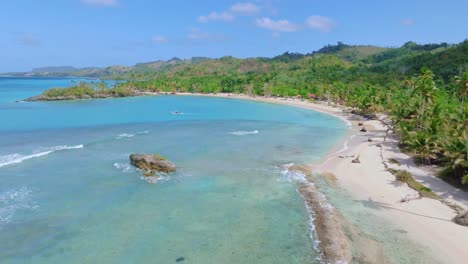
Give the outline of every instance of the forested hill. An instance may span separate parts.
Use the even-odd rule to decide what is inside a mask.
[[[436,44],[418,44],[410,41],[398,48],[386,48],[366,45],[349,45],[339,42],[335,45],[328,45],[316,51],[305,54],[287,52],[272,58],[255,58],[239,59],[232,57],[225,57],[214,59],[203,57],[196,57],[188,59],[173,58],[169,60],[139,63],[134,66],[112,66],[104,68],[98,68],[94,67],[78,69],[68,67],[66,71],[61,70],[54,71],[54,66],[35,70],[29,73],[20,73],[12,75],[41,76],[69,76],[117,79],[146,79],[161,75],[185,75],[189,73],[195,76],[214,75],[225,75],[255,73],[263,73],[276,74],[280,71],[298,70],[306,71],[302,67],[307,65],[311,59],[322,60],[322,56],[327,56],[338,63],[359,71],[366,71],[378,73],[387,73],[402,76],[417,74],[423,67],[427,67],[433,71],[438,79],[448,82],[452,76],[459,74],[462,70],[468,68],[468,39],[461,43],[452,45],[446,43]]]
[[[396,72],[405,74],[415,74],[420,72],[423,67],[427,67],[433,71],[437,76],[443,78],[446,82],[452,77],[460,74],[461,71],[468,69],[468,39],[457,45],[449,45],[445,43],[439,44],[418,45],[413,42],[409,42],[397,49],[393,49],[377,54],[371,56],[363,60],[372,65],[371,69],[378,72]]]

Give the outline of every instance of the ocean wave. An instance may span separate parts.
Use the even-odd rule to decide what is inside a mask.
[[[141,176],[140,179],[152,184],[161,183],[166,182],[172,179],[172,177],[166,174],[160,173],[162,174],[160,174],[153,176]]]
[[[338,151],[334,154],[339,154],[348,150],[349,148],[348,144],[348,140],[347,139],[344,143],[343,147]]]
[[[117,139],[128,138],[136,136],[134,135],[136,134],[132,134],[122,133],[124,134],[120,134],[115,138]]]
[[[117,169],[124,173],[126,173],[133,172],[135,169],[130,164],[126,163],[114,163],[113,166]]]
[[[336,152],[334,153],[336,154],[340,154],[349,150],[350,149],[349,144],[349,142],[357,135],[352,135],[349,139],[345,141],[342,148]]]
[[[238,136],[242,136],[249,135],[258,134],[259,132],[258,130],[255,130],[251,131],[238,131],[230,132],[229,134]]]
[[[133,133],[125,133],[119,134],[117,137],[116,135],[116,139],[130,138],[138,135],[147,134],[151,131],[148,130],[147,131],[143,131],[132,134]]]
[[[6,166],[8,165],[20,163],[26,160],[47,155],[57,151],[68,150],[76,149],[80,149],[84,147],[83,145],[77,145],[75,146],[58,146],[52,147],[47,150],[41,152],[37,152],[32,154],[26,155],[19,154],[17,153],[0,156],[0,167]]]
[[[306,175],[303,173],[299,171],[295,170],[291,170],[291,168],[296,164],[292,163],[288,163],[283,165],[279,167],[281,176],[279,180],[279,181],[284,182],[306,182]]]
[[[0,227],[4,224],[10,223],[13,219],[15,215],[18,210],[34,210],[39,207],[31,198],[32,194],[31,190],[25,187],[21,187],[21,188],[9,190],[4,192],[0,192]]]

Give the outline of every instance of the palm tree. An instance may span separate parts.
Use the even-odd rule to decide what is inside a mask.
[[[417,79],[415,83],[413,91],[413,95],[420,96],[425,103],[427,104],[431,104],[435,101],[434,100],[436,94],[435,93],[437,89],[435,85],[435,83],[433,79],[434,77],[433,72],[426,68],[422,69],[422,73]]]
[[[435,137],[431,134],[425,131],[412,131],[407,133],[409,138],[404,141],[410,149],[412,149],[413,153],[416,157],[420,158],[423,164],[430,164],[432,160],[436,159],[439,152],[440,154],[440,147],[436,143]]]
[[[444,177],[454,176],[461,181],[462,184],[468,184],[468,134],[466,128],[461,135],[453,136],[447,141],[447,145],[444,147],[444,151],[445,157],[443,158],[447,163],[443,170],[439,174]]]
[[[454,78],[454,82],[456,86],[456,94],[458,98],[462,103],[463,105],[464,100],[468,95],[468,71],[466,71],[462,74],[464,75],[457,76]]]

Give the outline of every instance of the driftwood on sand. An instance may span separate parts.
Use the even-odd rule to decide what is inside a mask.
[[[359,155],[358,154],[357,158],[353,159],[352,162],[353,163],[361,163],[359,157],[361,156]]]

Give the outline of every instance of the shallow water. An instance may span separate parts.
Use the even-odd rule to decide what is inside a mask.
[[[326,198],[327,202],[332,206],[339,210],[346,220],[361,236],[374,241],[382,246],[385,259],[391,263],[426,264],[436,264],[443,263],[441,259],[436,259],[431,250],[413,241],[408,235],[406,231],[398,228],[391,223],[378,216],[378,211],[387,209],[378,203],[370,200],[356,200],[344,190],[338,186],[330,186],[319,174],[315,174],[311,177],[315,185]],[[361,247],[369,246],[364,243]]]
[[[320,160],[347,132],[346,125],[340,120],[324,114],[286,106],[229,99],[169,96],[58,102],[14,103],[52,86],[70,85],[72,79],[28,79],[0,78],[0,263],[175,263],[177,259],[184,263],[315,263],[317,255],[313,248],[304,202],[296,190],[296,183],[287,178],[279,166],[290,163],[302,163]],[[128,155],[135,152],[161,153],[178,165],[178,173],[167,175],[158,184],[150,184],[141,178],[141,173],[128,165]]]

